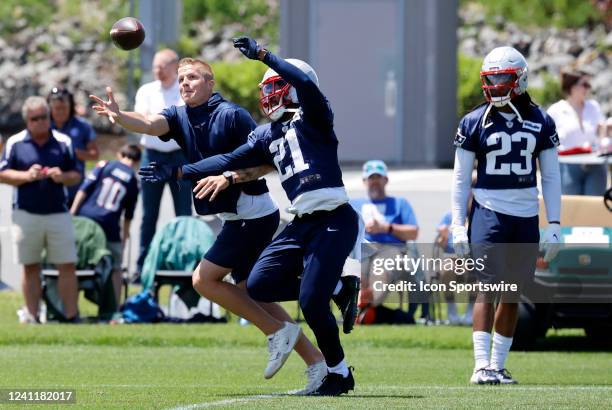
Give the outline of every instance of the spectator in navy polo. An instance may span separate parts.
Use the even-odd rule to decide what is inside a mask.
[[[52,128],[70,137],[76,161],[76,168],[83,180],[85,172],[85,161],[97,161],[99,158],[99,152],[96,142],[96,134],[92,126],[83,118],[76,115],[76,109],[74,95],[64,87],[54,87],[47,96],[47,101],[50,107],[51,123]],[[79,186],[78,184],[68,188],[68,206],[71,205],[78,190]]]
[[[26,305],[27,315],[22,316],[22,322],[33,323],[38,321],[39,302],[41,297],[41,283],[40,279],[42,252],[46,248],[46,261],[55,265],[59,272],[59,293],[64,306],[64,313],[67,321],[78,321],[78,311],[77,307],[78,287],[75,272],[76,253],[74,229],[67,206],[66,187],[73,186],[79,183],[81,178],[76,168],[75,158],[70,137],[51,129],[49,107],[45,98],[36,96],[27,98],[22,108],[22,115],[26,123],[26,129],[9,138],[4,149],[0,163],[0,182],[14,186],[13,211],[13,226],[17,252],[18,263],[23,265],[22,287]]]

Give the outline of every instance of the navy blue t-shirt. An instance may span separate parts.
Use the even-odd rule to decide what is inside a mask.
[[[219,93],[214,93],[206,103],[197,107],[181,106],[172,106],[165,109],[160,113],[167,119],[170,130],[166,135],[160,137],[164,142],[174,138],[182,149],[191,164],[214,155],[230,152],[245,143],[250,132],[256,127],[256,123],[245,109],[233,103],[226,101]],[[198,214],[203,215],[225,212],[231,212],[236,213],[236,204],[241,192],[253,195],[258,195],[268,192],[265,180],[259,180],[233,186],[221,192],[213,202],[206,198],[202,200],[194,198],[194,206]],[[194,187],[197,181],[193,180]]]
[[[37,164],[49,168],[58,167],[64,172],[76,170],[76,164],[70,138],[56,131],[50,131],[49,139],[41,146],[33,141],[29,133],[25,130],[9,138],[3,152],[0,162],[0,171],[8,169],[27,171],[32,165]],[[13,208],[23,210],[35,214],[47,214],[67,212],[67,194],[64,184],[55,183],[50,177],[16,186],[13,204]]]
[[[547,113],[537,106],[532,104],[521,113],[523,120],[522,124],[516,117],[509,121],[493,107],[482,124],[488,104],[483,104],[462,118],[454,141],[454,145],[463,149],[474,152],[478,161],[476,188],[493,189],[515,189],[535,187],[537,183],[536,178],[536,159],[541,151],[556,147],[559,143],[554,121]]]
[[[274,165],[278,171],[281,183],[288,197],[292,201],[302,193],[324,188],[343,187],[342,175],[337,156],[338,141],[333,128],[333,113],[327,100],[318,87],[306,74],[296,67],[269,52],[264,61],[295,88],[300,102],[300,111],[289,121],[284,123],[279,121],[262,125],[256,128],[248,137],[248,143],[240,147],[230,154],[219,155],[197,163],[183,166],[182,170],[185,178],[197,178],[218,173],[224,170],[250,167],[265,164]]]
[[[138,196],[139,188],[135,172],[132,168],[116,160],[108,162],[100,162],[88,175],[79,189],[85,192],[86,198],[78,211],[78,215],[90,218],[97,222],[103,229],[109,242],[117,242],[121,241],[120,232],[120,222],[121,214],[125,211],[124,218],[132,221]]]
[[[52,128],[55,129],[71,138],[73,150],[79,149],[82,150],[86,150],[88,144],[96,138],[96,134],[92,126],[85,120],[79,117],[73,116],[65,123],[61,129],[58,129],[54,122],[52,122]],[[85,163],[77,158],[75,155],[76,167],[78,172],[83,176],[85,169]]]

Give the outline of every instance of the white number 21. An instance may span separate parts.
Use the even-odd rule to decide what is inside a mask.
[[[284,137],[276,139],[270,144],[269,149],[272,154],[275,154],[273,159],[279,174],[281,182],[302,171],[309,169],[309,165],[305,162],[298,141],[295,129],[291,128],[286,133]],[[289,147],[291,158],[291,164],[287,165],[283,170],[281,167],[281,162],[285,158],[286,152],[285,145],[284,143],[286,139]]]

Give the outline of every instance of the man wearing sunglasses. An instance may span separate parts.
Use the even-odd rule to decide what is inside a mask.
[[[454,142],[456,148],[452,192],[452,229],[454,251],[460,257],[483,261],[484,269],[474,269],[480,285],[514,284],[518,287],[511,293],[479,292],[473,311],[473,340],[475,367],[470,381],[474,384],[516,384],[515,380],[505,368],[505,362],[511,346],[518,316],[518,301],[521,287],[533,278],[540,240],[538,214],[538,191],[536,178],[537,158],[541,175],[541,183],[548,223],[540,248],[545,252],[544,260],[549,261],[557,254],[560,238],[560,216],[561,188],[557,149],[559,141],[552,118],[531,100],[527,92],[528,67],[524,56],[513,47],[497,47],[484,58],[480,75],[486,101],[461,119]],[[474,193],[468,231],[465,226],[470,190]],[[477,161],[477,178],[475,186],[471,190],[471,178],[476,159]]]
[[[64,319],[70,323],[78,320],[77,300],[78,288],[75,272],[75,263],[77,259],[73,226],[67,206],[66,187],[77,185],[82,178],[76,168],[75,158],[70,137],[51,128],[49,106],[44,98],[36,96],[27,98],[22,108],[22,116],[26,123],[26,129],[8,139],[0,163],[0,182],[16,187],[13,205],[13,220],[17,246],[17,256],[20,264],[23,264],[22,288],[26,305],[19,319],[25,323],[37,323],[41,288],[40,276],[41,268],[41,253],[45,248],[47,262],[55,264],[59,272],[58,284],[60,297],[64,306]]]

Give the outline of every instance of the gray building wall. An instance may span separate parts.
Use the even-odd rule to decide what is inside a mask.
[[[146,37],[139,49],[140,53],[140,67],[142,70],[142,76],[141,83],[152,82],[152,62],[155,52],[163,45],[173,48],[177,43],[179,38],[182,21],[182,11],[183,9],[182,0],[140,0],[138,3],[138,17],[141,21],[146,29]]]
[[[350,162],[379,158],[391,163],[435,166],[451,164],[452,160],[452,138],[457,125],[456,110],[456,37],[458,0],[281,0],[281,21],[280,52],[282,56],[300,58],[309,62],[317,70],[323,91],[330,100],[336,116],[336,131],[342,143],[339,152],[341,160]]]

